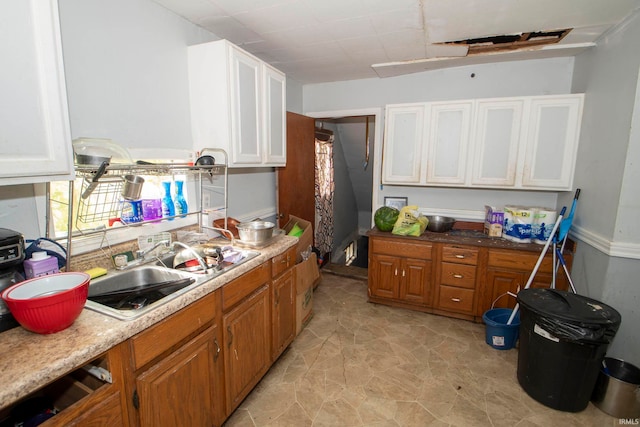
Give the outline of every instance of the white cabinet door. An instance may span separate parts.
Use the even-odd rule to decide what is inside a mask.
[[[230,74],[232,95],[229,100],[231,105],[231,116],[232,146],[231,161],[236,164],[251,164],[262,163],[262,109],[260,93],[261,87],[261,66],[259,61],[233,45],[229,50]]]
[[[584,96],[580,94],[572,95],[536,97],[531,99],[528,131],[526,135],[522,180],[522,186],[526,188],[533,188],[571,190],[576,159],[581,121],[583,100]]]
[[[390,184],[411,184],[416,185],[421,182],[422,145],[423,146],[425,104],[399,104],[386,106],[384,151],[383,158],[383,183]]]
[[[472,137],[471,163],[472,168],[470,186],[493,187],[491,186],[513,187],[516,183],[516,176],[524,101],[523,97],[516,99],[482,99],[477,101]]]
[[[60,36],[57,0],[7,0],[2,2],[0,17],[0,55],[2,62],[0,69],[0,185],[8,185],[73,179],[74,169]]]
[[[427,130],[427,143],[428,151],[426,184],[434,184],[463,185],[466,179],[466,161],[468,153],[472,105],[472,101],[459,102],[429,103],[428,108],[429,114]]]
[[[263,66],[264,96],[265,128],[263,132],[264,136],[265,156],[264,161],[265,165],[274,166],[285,166],[286,162],[286,116],[285,112],[286,94],[286,86],[285,75],[271,66],[264,64]]]

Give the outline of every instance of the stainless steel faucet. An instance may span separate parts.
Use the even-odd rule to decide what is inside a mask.
[[[116,270],[123,270],[143,264],[147,262],[147,256],[152,253],[158,248],[162,246],[166,248],[170,248],[170,242],[167,240],[162,240],[164,241],[157,242],[153,247],[142,250],[136,250],[136,257],[134,260],[130,261],[123,265],[116,266]]]
[[[163,247],[168,248],[170,247],[170,243],[167,239],[162,241],[158,242],[152,247],[144,250],[140,250],[136,251],[136,255],[137,259],[141,259],[144,260],[148,254],[154,252],[158,247],[165,246]]]

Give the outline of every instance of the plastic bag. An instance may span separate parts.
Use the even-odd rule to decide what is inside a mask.
[[[428,218],[418,212],[418,206],[414,205],[403,207],[401,210],[397,220],[393,227],[392,234],[407,236],[420,236],[425,230],[428,223]]]

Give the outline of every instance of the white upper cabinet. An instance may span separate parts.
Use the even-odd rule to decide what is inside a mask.
[[[476,101],[476,115],[474,121],[472,143],[473,150],[470,157],[472,169],[470,180],[471,186],[514,186],[516,182],[516,173],[524,104],[524,99],[485,99]]]
[[[229,155],[229,167],[284,166],[286,162],[286,148],[285,101],[286,79],[284,74],[236,46],[225,40],[189,46],[189,78],[192,130],[195,150],[207,147],[223,148]]]
[[[423,162],[422,152],[424,133],[425,104],[404,104],[402,105],[390,105],[386,106],[385,129],[385,139],[383,159],[383,182],[391,184],[408,184],[417,185],[424,180],[421,166]]]
[[[72,179],[74,174],[73,155],[70,133],[61,44],[57,0],[26,1],[22,0],[7,0],[2,3],[0,18],[0,55],[2,62],[0,69],[0,185],[10,185]]]
[[[463,187],[571,191],[578,145],[584,94],[572,94],[471,100],[398,105],[388,106],[384,146],[383,183],[430,186]],[[424,132],[417,118],[420,111],[424,111]]]
[[[522,179],[522,187],[543,188],[566,190],[572,189],[573,174],[575,167],[581,121],[583,101],[583,95],[570,95],[566,96],[537,97],[532,99],[530,104],[529,125],[526,135]]]
[[[427,137],[427,163],[426,184],[444,184],[463,185],[466,180],[466,165],[470,131],[472,100],[462,102],[432,103],[428,104]]]

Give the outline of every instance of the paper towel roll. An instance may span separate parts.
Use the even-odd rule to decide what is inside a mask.
[[[533,215],[532,232],[532,242],[539,244],[545,244],[550,235],[557,218],[557,211],[545,208],[536,208]]]
[[[529,243],[532,241],[531,236],[531,231],[532,227],[534,210],[531,208],[519,206],[505,206],[504,211],[504,219],[503,238],[516,242],[523,243]]]

